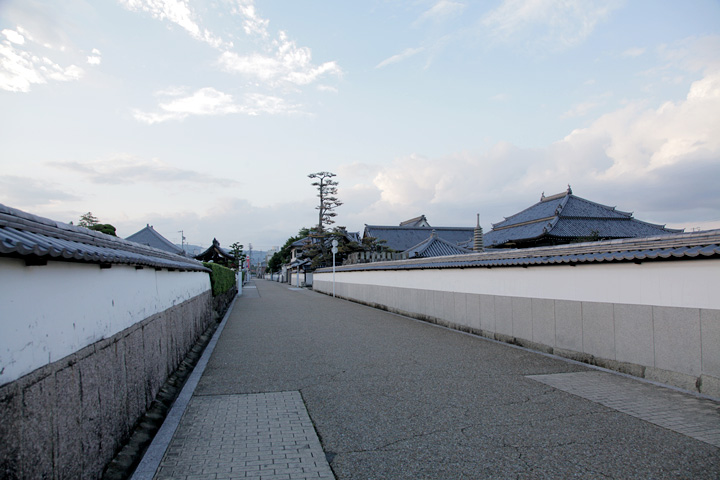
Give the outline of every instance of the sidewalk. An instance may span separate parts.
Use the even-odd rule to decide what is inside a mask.
[[[184,412],[171,412],[166,423],[180,422],[175,432],[161,432],[146,458],[155,457],[155,469],[143,461],[146,478],[201,479],[255,478],[270,479],[335,478],[339,479],[580,478],[720,478],[720,403],[439,327],[287,285],[260,280],[246,287],[222,325],[211,356],[188,386],[198,385],[175,405],[188,405]]]

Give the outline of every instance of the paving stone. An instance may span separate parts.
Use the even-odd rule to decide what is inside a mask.
[[[584,366],[441,328],[302,289],[291,290],[273,282],[259,282],[254,296],[241,296],[194,391],[165,455],[161,468],[142,480],[203,478],[320,480],[503,478],[669,478],[718,479],[720,430],[702,417],[709,411],[720,414],[720,404],[617,375],[607,374]],[[587,385],[583,395],[576,393],[578,381]],[[501,316],[504,310],[493,304],[493,315]],[[322,435],[322,448],[315,430]]]
[[[327,462],[317,462],[318,458],[325,457],[299,391],[234,395],[205,395],[193,397],[161,463],[155,479],[174,478],[189,480],[193,478],[220,478],[227,479],[252,477],[263,480],[291,480],[307,477],[306,468],[316,472],[317,478],[334,478]]]
[[[533,375],[527,377],[558,389],[603,405],[715,446],[720,447],[720,411],[716,402],[700,397],[696,397],[661,386],[643,382],[620,375],[598,371],[564,373],[544,375]]]

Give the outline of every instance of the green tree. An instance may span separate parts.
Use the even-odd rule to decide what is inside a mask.
[[[243,245],[236,242],[231,245],[230,250],[234,257],[234,261],[232,262],[231,267],[235,272],[239,271],[245,260],[246,256],[243,252]]]
[[[332,265],[333,258],[332,251],[332,240],[338,241],[338,252],[335,256],[336,265],[340,265],[353,253],[360,252],[383,251],[384,240],[379,242],[373,237],[367,237],[358,242],[354,239],[355,237],[347,232],[346,227],[339,226],[334,228],[331,232],[324,232],[324,234],[311,236],[312,240],[307,243],[303,248],[303,255],[308,258],[312,259],[312,268],[318,268],[327,267]]]
[[[296,236],[289,237],[281,249],[272,256],[268,262],[268,270],[274,273],[279,271],[283,265],[289,262],[291,258],[292,244],[298,240],[306,238],[310,235],[310,230],[307,228],[301,228]]]
[[[98,218],[94,216],[90,211],[80,216],[80,220],[78,226],[101,232],[109,235],[116,236],[116,229],[113,225],[109,224],[100,224]]]
[[[80,216],[80,220],[78,226],[89,228],[92,226],[99,224],[98,220],[90,211]]]
[[[113,225],[109,224],[96,224],[88,227],[87,228],[107,234],[113,236],[117,236],[116,233],[116,229]]]

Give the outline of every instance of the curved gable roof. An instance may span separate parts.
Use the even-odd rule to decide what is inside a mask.
[[[156,231],[153,227],[148,224],[146,227],[126,238],[126,240],[149,246],[177,254],[184,254],[183,250],[172,243]]]
[[[406,250],[405,253],[409,253],[409,258],[418,257],[423,257],[425,258],[443,256],[461,255],[471,253],[472,251],[458,246],[443,239],[438,237],[434,230],[428,239]]]
[[[384,246],[396,252],[402,252],[421,243],[427,239],[434,229],[438,237],[454,245],[473,240],[474,228],[468,227],[410,227],[366,225],[364,233],[365,237],[369,236],[385,242]]]
[[[556,239],[561,243],[575,239],[596,236],[600,238],[611,239],[644,237],[672,233],[678,233],[683,230],[668,229],[663,226],[640,221],[632,217],[632,213],[620,211],[615,208],[590,201],[572,194],[572,190],[568,188],[566,192],[548,197],[542,197],[540,201],[532,206],[493,225],[493,229],[485,235],[485,244],[489,246],[498,246],[513,243],[533,241],[543,237]]]

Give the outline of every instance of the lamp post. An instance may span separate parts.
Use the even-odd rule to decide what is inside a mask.
[[[338,242],[335,238],[332,241],[333,264],[333,297],[335,297],[335,271],[336,259],[336,255],[338,251]]]

